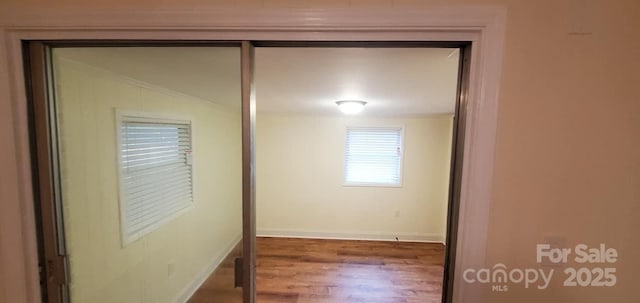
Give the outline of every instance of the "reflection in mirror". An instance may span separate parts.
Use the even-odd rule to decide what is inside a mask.
[[[256,285],[258,302],[442,302],[448,211],[450,170],[458,80],[459,51],[455,48],[387,47],[258,47],[255,54],[256,116],[256,180],[257,254]]]
[[[64,233],[69,267],[69,296],[72,303],[125,302],[241,302],[241,288],[234,288],[233,259],[241,253],[241,170],[240,49],[236,47],[95,47],[91,48],[58,48],[53,50],[53,67],[57,120]]]

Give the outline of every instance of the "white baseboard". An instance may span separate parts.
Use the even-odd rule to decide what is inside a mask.
[[[232,239],[222,251],[211,259],[211,260],[204,269],[197,273],[192,282],[187,285],[180,293],[174,302],[179,303],[186,303],[207,279],[218,267],[222,262],[232,251],[241,240],[242,238],[242,234],[239,234]]]
[[[384,232],[368,233],[346,233],[326,232],[291,230],[267,229],[260,229],[256,231],[258,237],[277,237],[298,238],[321,239],[352,240],[386,241],[414,242],[435,243],[445,244],[445,240],[444,236],[436,234],[401,233],[388,233]]]

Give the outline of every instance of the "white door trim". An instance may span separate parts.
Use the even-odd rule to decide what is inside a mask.
[[[496,6],[457,6],[421,9],[375,9],[359,10],[351,9],[331,10],[309,9],[204,9],[193,8],[168,10],[66,9],[62,10],[50,9],[6,10],[0,12],[0,66],[0,138],[5,145],[0,151],[0,258],[0,291],[9,302],[39,302],[38,275],[27,116],[27,107],[20,40],[91,39],[192,40],[292,40],[315,41],[328,40],[341,41],[472,41],[473,45],[466,129],[454,291],[454,303],[481,302],[481,289],[463,282],[461,278],[464,268],[484,266],[489,224],[499,88],[507,10]]]

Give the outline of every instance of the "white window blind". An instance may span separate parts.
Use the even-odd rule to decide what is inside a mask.
[[[348,127],[346,132],[344,181],[345,185],[401,186],[402,140],[402,127],[384,128],[376,128]]]
[[[192,167],[191,162],[191,129],[189,121],[184,121],[128,116],[122,115],[120,119],[119,132],[119,159],[121,183],[120,191],[121,201],[121,225],[124,245],[152,231],[165,222],[176,216],[180,211],[192,205],[193,201]]]

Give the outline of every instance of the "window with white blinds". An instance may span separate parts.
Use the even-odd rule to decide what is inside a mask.
[[[193,205],[193,192],[191,154],[191,126],[190,121],[159,119],[127,115],[119,115],[119,148],[121,223],[123,244],[129,243],[156,229],[161,225],[181,213],[181,211]]]
[[[345,149],[344,184],[349,185],[376,186],[401,186],[402,149],[403,128],[399,127],[380,127],[372,128],[358,127],[348,127],[346,131]]]

